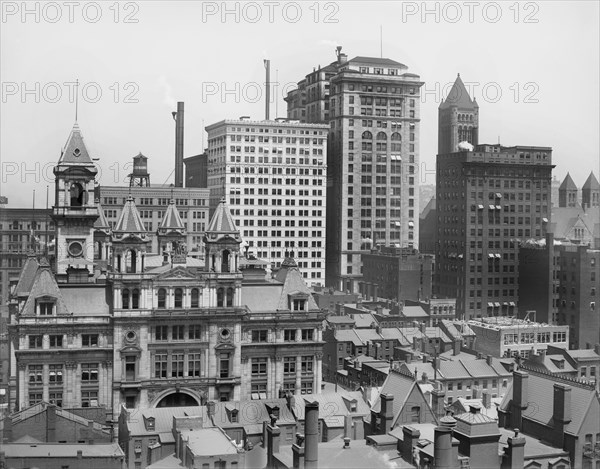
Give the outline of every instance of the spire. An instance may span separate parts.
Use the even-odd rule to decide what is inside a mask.
[[[120,217],[113,231],[116,232],[131,234],[140,234],[145,237],[147,233],[135,204],[133,197],[129,195],[121,213]]]
[[[459,74],[458,75],[451,89],[446,98],[440,105],[440,109],[444,109],[455,106],[461,109],[471,109],[478,108],[476,101],[471,99],[467,90]]]
[[[227,205],[224,197],[223,197],[216,209],[206,229],[206,233],[212,235],[223,235],[228,236],[241,240],[238,228],[237,228]]]
[[[96,204],[98,208],[99,216],[97,220],[95,221],[94,225],[94,229],[102,231],[109,232],[111,229],[110,225],[105,215],[102,207],[98,199],[96,199]]]
[[[578,189],[570,175],[570,173],[567,173],[566,177],[564,179],[559,188],[559,190],[563,191],[578,190]]]
[[[173,199],[171,199],[164,216],[159,226],[158,230],[159,234],[168,234],[169,232],[176,231],[180,234],[185,234],[185,226],[181,218],[177,208]]]
[[[600,184],[596,178],[593,172],[592,171],[584,184],[583,183],[582,189],[587,190],[600,190]]]
[[[93,164],[83,139],[81,131],[77,123],[75,122],[60,157],[58,164],[94,165]]]

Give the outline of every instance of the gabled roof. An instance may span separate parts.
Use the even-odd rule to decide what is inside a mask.
[[[588,414],[593,415],[592,406],[600,407],[600,396],[593,385],[584,384],[574,379],[565,378],[555,375],[542,373],[528,369],[528,402],[536,404],[527,408],[523,413],[523,418],[537,422],[547,427],[553,427],[553,419],[554,383],[557,382],[569,385],[571,389],[571,422],[566,426],[564,431],[574,435],[578,434],[582,424]],[[513,397],[514,382],[512,383],[499,409],[506,411],[510,410]]]
[[[475,109],[479,107],[475,101],[471,99],[459,73],[453,85],[453,86],[445,100],[443,100],[439,107],[440,109],[444,109],[455,106],[461,109]]]
[[[383,384],[380,393],[371,410],[376,413],[380,412],[381,408],[381,394],[389,394],[394,396],[393,405],[393,411],[395,418],[401,410],[406,400],[417,383],[412,379],[399,372],[392,370]]]
[[[283,263],[281,268],[277,273],[275,280],[283,283],[283,287],[281,293],[277,309],[280,310],[289,310],[289,295],[299,295],[307,297],[306,308],[307,311],[320,309],[313,298],[309,288],[306,284],[295,262],[289,262],[290,259],[285,259],[288,260],[287,264]]]
[[[47,297],[51,298],[55,300],[55,315],[62,315],[69,314],[65,303],[54,276],[51,271],[50,266],[46,260],[42,259],[36,273],[34,281],[29,295],[21,313],[24,315],[35,315],[36,302],[38,298]]]
[[[142,234],[146,234],[147,232],[142,221],[139,213],[137,209],[133,198],[130,193],[127,199],[124,206],[119,219],[113,231],[116,232]]]
[[[213,215],[206,229],[206,232],[210,232],[227,234],[232,234],[237,233],[239,237],[239,231],[235,223],[224,198],[222,198]]]
[[[600,190],[600,183],[596,178],[593,172],[592,171],[584,184],[583,183],[582,189],[587,190]]]
[[[14,292],[15,296],[27,296],[31,290],[31,288],[35,279],[35,276],[39,265],[34,253],[29,253],[24,266],[21,271],[17,285]]]
[[[158,229],[160,234],[165,234],[171,231],[177,231],[183,234],[185,231],[185,226],[181,218],[177,208],[174,200],[171,199],[168,206],[163,218],[160,224]]]
[[[88,151],[83,140],[82,134],[77,123],[75,123],[71,131],[60,157],[58,164],[64,164],[89,165],[93,166],[93,164]]]
[[[578,189],[574,182],[569,173],[568,172],[563,181],[559,187],[559,191],[572,190],[578,190]]]

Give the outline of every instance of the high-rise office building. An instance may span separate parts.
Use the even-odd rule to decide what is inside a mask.
[[[327,284],[343,290],[359,291],[361,287],[362,269],[361,254],[368,252],[375,245],[418,248],[419,202],[418,186],[419,154],[420,94],[421,82],[418,75],[408,72],[408,66],[386,58],[358,57],[350,59],[338,49],[337,60],[324,68],[314,70],[298,83],[298,89],[288,94],[288,116],[302,119],[308,122],[329,122],[327,205]]]
[[[274,269],[278,267],[291,252],[308,284],[318,285],[324,283],[325,275],[326,185],[327,168],[326,163],[327,133],[328,127],[323,124],[308,124],[282,119],[274,121],[252,121],[246,118],[236,120],[225,120],[206,127],[208,135],[208,184],[211,210],[225,197],[248,250],[259,258],[270,261]]]

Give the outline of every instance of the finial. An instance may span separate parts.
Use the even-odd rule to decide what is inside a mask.
[[[457,76],[457,78],[460,78],[460,73],[458,73]]]
[[[76,82],[75,93],[75,123],[77,123],[78,119],[78,92],[79,82],[77,78]]]

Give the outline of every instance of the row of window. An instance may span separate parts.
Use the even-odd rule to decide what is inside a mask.
[[[299,335],[297,334],[298,330],[296,329],[284,329],[284,341],[289,342],[294,342],[300,339],[304,342],[314,340],[314,329],[310,328],[311,329],[301,329]],[[259,343],[268,341],[268,329],[256,329],[251,331],[251,341]],[[304,302],[307,300],[301,299],[293,299],[292,310],[304,310]]]
[[[537,343],[566,342],[566,332],[537,332],[539,333],[531,332],[526,332],[522,333],[508,333],[504,334],[504,345],[517,344],[528,344]]]
[[[39,364],[28,365],[28,382],[32,385],[38,384],[61,385],[63,384],[64,366],[63,364],[52,364],[48,365],[48,372],[47,379],[44,379],[44,365]],[[82,382],[97,382],[99,375],[99,363],[82,363],[80,366],[80,378]]]
[[[81,390],[81,407],[98,407],[98,390]],[[49,394],[49,402],[61,408],[63,404],[63,391],[51,391]],[[43,392],[36,391],[29,392],[29,406],[32,406],[43,401]]]
[[[491,388],[494,389],[498,388],[498,379],[492,379],[490,380],[486,379],[482,379],[481,382],[478,380],[471,381],[464,383],[461,381],[455,381],[457,382],[450,381],[446,382],[447,391],[453,391],[456,387],[456,390],[462,390],[464,385],[466,390],[471,390],[471,387],[479,387],[481,383],[482,389],[488,389],[488,385],[491,385]],[[508,382],[505,378],[502,382],[502,388],[506,389],[508,385]]]
[[[48,343],[50,348],[60,348],[64,346],[64,335],[60,334],[50,334],[46,335],[41,334],[37,335],[28,335],[28,341],[29,349],[43,349],[44,337],[48,337]],[[99,347],[99,334],[82,334],[81,338],[82,340],[81,347]]]

